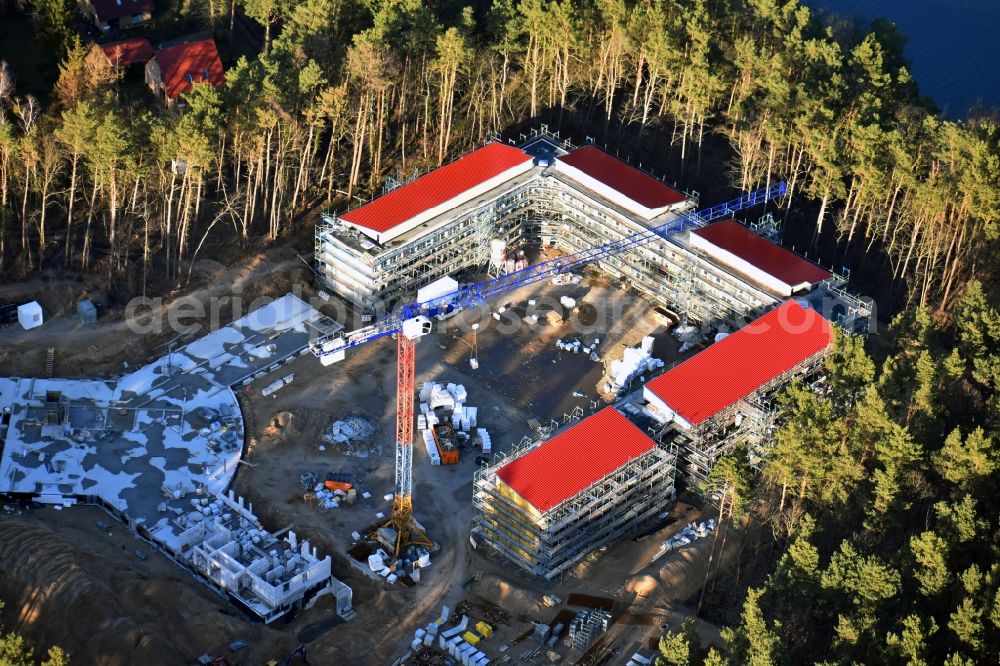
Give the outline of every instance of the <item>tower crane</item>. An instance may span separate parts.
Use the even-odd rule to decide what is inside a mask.
[[[340,332],[316,338],[310,342],[310,348],[324,366],[344,360],[346,350],[394,334],[397,342],[395,482],[392,512],[384,526],[396,531],[395,558],[410,545],[431,546],[431,541],[418,525],[414,525],[412,487],[412,447],[413,441],[415,353],[418,340],[432,330],[431,317],[450,314],[462,309],[479,305],[491,297],[565,273],[603,259],[705,224],[709,222],[784,195],[786,191],[785,180],[718,205],[672,219],[663,224],[605,243],[541,262],[479,283],[464,286],[452,293],[421,303],[409,303],[372,324],[348,333]]]

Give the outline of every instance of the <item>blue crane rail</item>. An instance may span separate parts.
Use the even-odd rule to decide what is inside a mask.
[[[423,303],[410,303],[371,325],[346,334],[337,334],[315,340],[311,343],[312,350],[319,355],[335,350],[326,346],[331,342],[342,340],[342,344],[332,345],[338,351],[357,346],[401,331],[403,322],[421,315],[431,317],[478,305],[490,297],[547,279],[641,246],[705,224],[786,194],[786,181],[781,181],[766,188],[759,189],[724,203],[674,218],[663,224],[605,243],[541,262],[483,282],[465,286],[454,292]]]

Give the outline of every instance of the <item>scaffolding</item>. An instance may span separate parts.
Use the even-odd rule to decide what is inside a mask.
[[[607,611],[595,609],[585,609],[579,611],[570,623],[566,645],[581,651],[585,650],[601,634],[607,632],[611,619],[611,614]]]
[[[677,447],[680,454],[678,469],[683,475],[688,488],[694,489],[703,488],[708,480],[711,470],[720,458],[734,450],[740,444],[745,445],[748,463],[753,468],[759,470],[766,460],[776,432],[776,413],[774,401],[779,390],[796,378],[819,388],[823,382],[822,368],[826,350],[814,355],[799,365],[775,377],[752,393],[742,398],[696,427],[685,429],[671,423],[663,439]]]
[[[674,446],[660,444],[547,511],[540,512],[522,499],[498,477],[498,471],[507,464],[545,442],[545,439],[523,440],[508,454],[499,456],[475,474],[473,500],[476,513],[473,523],[472,537],[477,546],[483,546],[532,575],[551,580],[571,568],[591,552],[615,541],[665,510],[675,497],[674,481],[677,450]]]
[[[489,240],[496,238],[504,240],[509,251],[527,247],[548,247],[571,253],[617,240],[664,223],[681,214],[691,212],[696,204],[690,197],[683,207],[642,223],[626,210],[551,168],[548,157],[537,157],[534,168],[489,192],[475,205],[458,207],[381,246],[331,213],[324,214],[316,232],[315,256],[317,273],[323,285],[363,307],[387,304],[440,277],[489,264]],[[658,305],[685,313],[689,320],[738,327],[742,318],[756,316],[777,304],[778,298],[747,279],[713,262],[688,244],[686,232],[652,242],[598,262],[598,268]],[[575,147],[544,127],[523,136],[519,146],[531,154],[558,155]]]
[[[509,248],[518,245],[522,238],[522,228],[528,216],[524,210],[530,203],[524,196],[525,186],[520,186],[492,198],[441,223],[425,225],[431,229],[422,228],[381,245],[344,223],[335,213],[323,213],[316,230],[315,249],[316,269],[322,283],[339,294],[362,306],[371,307],[378,303],[389,303],[439,278],[472,267],[485,265],[489,258],[489,241],[494,238],[506,240]]]
[[[870,298],[860,296],[849,291],[848,286],[850,271],[844,267],[841,274],[833,273],[832,277],[820,284],[814,296],[822,299],[819,304],[821,313],[827,318],[836,323],[846,332],[863,335],[867,335],[874,313],[874,301]]]
[[[766,213],[756,222],[750,222],[748,226],[750,230],[767,239],[777,244],[781,244],[782,230],[780,225],[774,217],[772,213]]]

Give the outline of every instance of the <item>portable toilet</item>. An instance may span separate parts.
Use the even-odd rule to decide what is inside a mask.
[[[18,320],[21,326],[26,330],[32,329],[42,325],[43,321],[43,314],[41,305],[36,301],[32,301],[18,306]]]
[[[83,324],[94,324],[97,320],[97,310],[93,302],[88,299],[84,299],[77,304],[77,312]]]

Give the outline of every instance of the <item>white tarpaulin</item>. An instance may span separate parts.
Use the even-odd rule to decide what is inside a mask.
[[[417,303],[425,303],[448,295],[457,291],[459,286],[457,281],[448,276],[445,276],[417,290]]]

